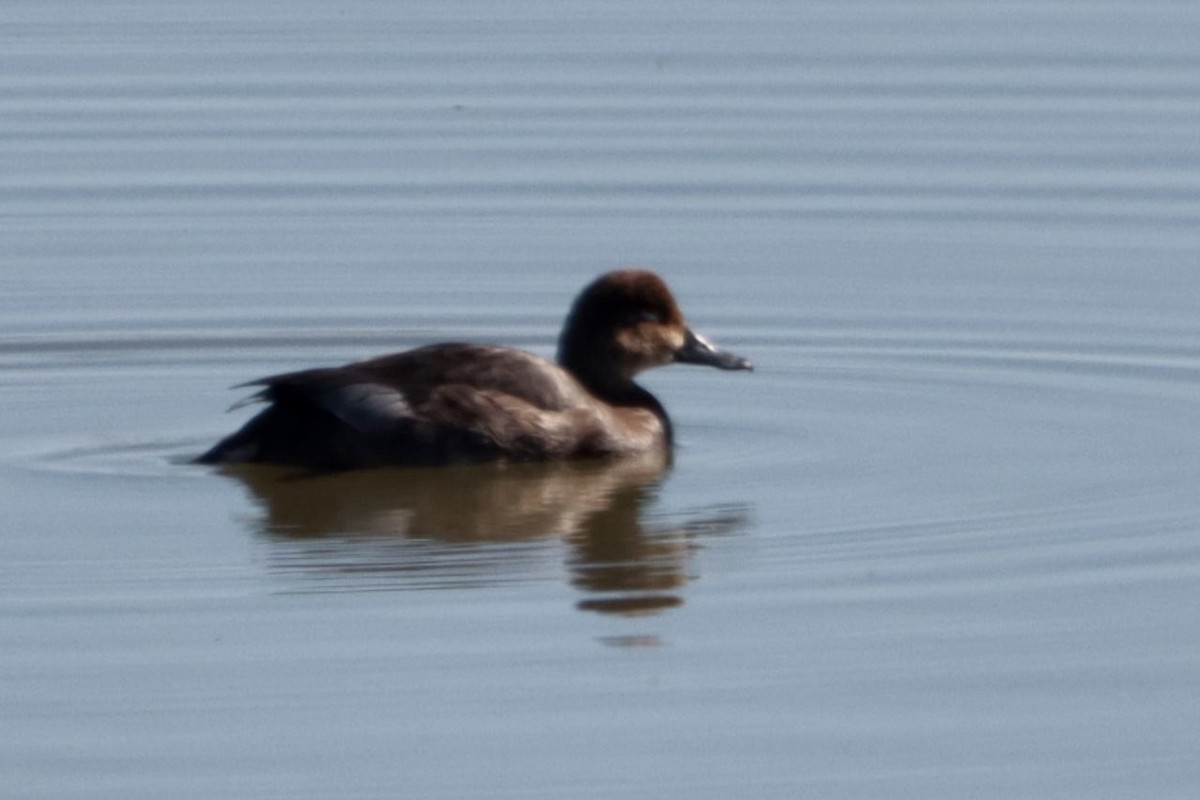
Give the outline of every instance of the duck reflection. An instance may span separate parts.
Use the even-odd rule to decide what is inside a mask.
[[[701,537],[737,531],[747,523],[744,508],[724,508],[652,522],[648,511],[669,469],[669,457],[659,452],[631,459],[533,464],[487,464],[426,469],[384,469],[313,475],[260,465],[230,465],[221,472],[242,481],[262,511],[250,522],[269,543],[268,560],[274,569],[311,578],[330,590],[479,585],[526,579],[545,570],[548,550],[565,543],[571,582],[587,596],[577,604],[581,609],[622,614],[652,613],[682,604],[681,590],[689,579],[691,555]]]

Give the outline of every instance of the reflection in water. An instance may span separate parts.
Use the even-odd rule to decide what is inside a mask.
[[[462,586],[497,583],[517,578],[534,564],[543,564],[546,547],[566,542],[572,583],[589,595],[579,608],[621,614],[651,613],[683,603],[678,591],[687,583],[690,556],[698,536],[736,531],[746,524],[745,509],[725,509],[675,522],[647,523],[647,509],[669,469],[669,458],[657,453],[634,459],[538,464],[487,464],[430,469],[398,468],[315,475],[256,465],[232,465],[220,471],[245,483],[264,513],[252,523],[272,544],[270,560],[274,568],[323,580],[330,589]]]

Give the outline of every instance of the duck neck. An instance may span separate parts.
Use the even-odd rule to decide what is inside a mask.
[[[635,406],[649,410],[658,418],[662,426],[666,444],[669,447],[673,446],[674,440],[672,423],[665,409],[659,400],[651,393],[633,381],[626,381],[626,397],[624,402],[613,401],[615,405]]]
[[[660,421],[668,444],[673,444],[673,427],[665,409],[659,400],[647,390],[629,378],[589,368],[586,364],[573,363],[560,359],[560,364],[579,380],[582,385],[594,396],[608,404],[617,407],[649,409]]]

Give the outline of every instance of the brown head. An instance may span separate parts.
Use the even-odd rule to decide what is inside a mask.
[[[676,362],[706,365],[728,370],[753,369],[749,361],[720,350],[690,329],[665,282],[654,272],[630,269],[611,272],[601,276],[583,290],[572,307],[559,340],[558,361],[593,390],[618,389],[643,370]]]

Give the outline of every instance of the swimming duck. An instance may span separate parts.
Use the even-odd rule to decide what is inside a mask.
[[[644,453],[673,445],[672,423],[660,401],[633,380],[643,370],[672,363],[702,364],[725,370],[752,370],[751,362],[720,349],[690,329],[664,280],[647,270],[620,270],[600,276],[580,293],[569,312],[558,343],[557,363],[517,348],[463,343],[434,344],[333,368],[319,368],[271,376],[244,385],[264,387],[239,405],[257,400],[269,404],[259,414],[197,459],[201,463],[267,463],[323,469],[344,469],[388,465],[427,465],[495,460],[545,460]]]

